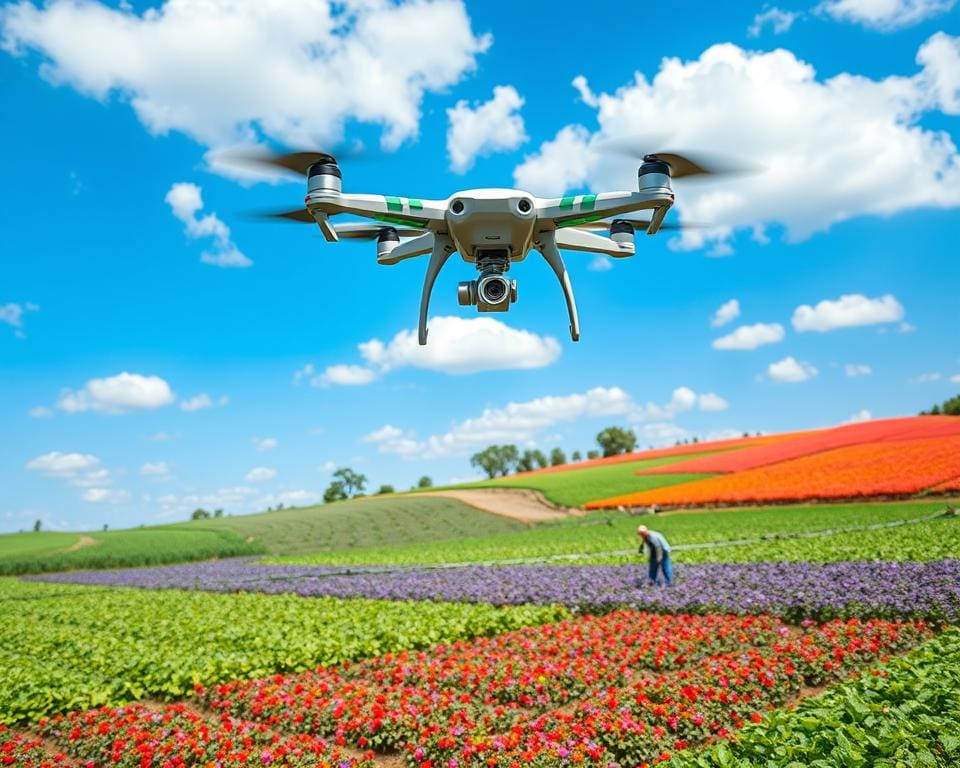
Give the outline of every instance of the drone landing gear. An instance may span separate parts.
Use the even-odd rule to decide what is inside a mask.
[[[535,242],[535,246],[553,270],[559,281],[565,297],[570,323],[569,327],[571,338],[575,342],[579,340],[580,334],[578,315],[571,282],[560,252],[556,244],[555,235],[552,231],[543,233],[540,240]]]
[[[427,321],[430,297],[437,277],[448,259],[455,249],[449,236],[435,235],[433,247],[425,276],[421,299],[418,332],[418,342],[421,346],[426,345],[428,333]]]

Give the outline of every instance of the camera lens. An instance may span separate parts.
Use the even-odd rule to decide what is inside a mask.
[[[464,209],[464,203],[459,199],[454,201],[451,205],[451,210],[456,214],[462,213]]]
[[[531,204],[529,200],[524,198],[518,202],[518,208],[521,213],[528,213],[531,209]]]
[[[485,299],[488,303],[495,304],[501,302],[505,297],[507,290],[506,282],[501,278],[495,278],[487,281],[483,284],[483,292]]]

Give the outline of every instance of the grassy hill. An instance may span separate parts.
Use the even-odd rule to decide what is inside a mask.
[[[0,575],[82,569],[150,565],[265,553],[280,555],[394,545],[408,545],[462,538],[503,534],[527,527],[520,523],[490,514],[450,499],[403,496],[387,496],[258,514],[115,531],[82,533],[37,532],[0,535]]]

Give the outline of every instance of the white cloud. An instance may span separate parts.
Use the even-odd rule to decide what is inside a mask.
[[[276,478],[277,474],[278,474],[276,469],[265,467],[255,467],[248,472],[245,476],[245,480],[252,483],[270,480]]]
[[[88,488],[82,495],[82,500],[93,503],[120,504],[129,502],[131,498],[131,494],[125,490],[119,489],[95,488]]]
[[[723,398],[713,393],[706,393],[698,397],[698,405],[701,410],[706,411],[721,411],[725,410],[729,407],[729,403]]]
[[[731,299],[720,306],[711,318],[711,327],[720,327],[739,317],[741,312],[738,299]]]
[[[35,406],[29,410],[29,415],[33,418],[50,418],[55,414],[51,408],[44,406]]]
[[[450,168],[457,173],[464,173],[474,165],[476,157],[515,149],[528,139],[525,132],[523,119],[518,112],[525,102],[513,86],[496,86],[493,90],[493,97],[488,101],[471,108],[466,100],[459,100],[454,107],[446,110],[449,123],[447,134],[447,149],[450,159]]]
[[[878,298],[869,298],[861,294],[847,294],[836,300],[822,300],[814,307],[802,305],[795,309],[792,319],[792,325],[797,332],[825,332],[843,328],[902,321],[905,310],[893,295],[888,294]]]
[[[170,474],[170,469],[167,463],[162,461],[153,463],[149,462],[145,463],[141,466],[139,471],[141,476],[156,478],[167,478]]]
[[[143,410],[159,408],[174,402],[175,397],[168,383],[163,379],[154,375],[146,376],[134,373],[124,372],[111,377],[89,380],[80,391],[63,390],[57,402],[57,407],[69,413],[76,413],[89,411],[110,414],[121,414],[136,410]]]
[[[301,368],[295,371],[293,378],[293,384],[298,385],[305,380],[309,381],[315,374],[315,368],[313,364],[307,363]]]
[[[942,380],[942,374],[939,372],[925,372],[911,379],[910,378],[910,383],[920,384],[936,382]]]
[[[932,92],[936,102],[944,113],[951,115],[960,115],[960,38],[950,36],[942,32],[937,32],[919,49],[917,60],[923,67],[928,86]]]
[[[388,424],[363,438],[364,442],[376,444],[379,452],[395,454],[407,458],[431,458],[468,453],[493,443],[529,443],[558,425],[582,419],[618,416],[632,423],[669,420],[681,413],[698,408],[707,411],[727,408],[726,400],[712,393],[699,395],[688,387],[675,388],[668,403],[639,405],[620,387],[597,387],[582,393],[560,396],[547,396],[524,402],[511,402],[501,408],[487,408],[478,416],[455,423],[448,432],[419,439],[415,432]]]
[[[796,12],[786,11],[774,6],[766,9],[754,16],[753,22],[748,29],[748,35],[751,37],[757,37],[762,33],[764,26],[769,25],[775,35],[783,34],[789,30],[800,14]]]
[[[960,373],[952,375],[948,380],[952,383],[960,384]]]
[[[333,471],[337,468],[337,464],[332,461],[325,461],[318,469],[323,472],[328,473]]]
[[[597,254],[590,262],[587,267],[588,271],[599,272],[605,272],[611,270],[613,267],[613,262],[611,258],[601,254]]]
[[[270,2],[171,0],[137,15],[126,3],[116,10],[100,3],[53,0],[40,9],[25,1],[6,6],[2,21],[3,48],[18,56],[35,49],[45,57],[40,73],[51,82],[67,84],[100,101],[114,94],[129,102],[150,133],[182,132],[212,148],[267,139],[288,146],[327,146],[339,139],[348,119],[385,126],[383,144],[390,148],[417,134],[423,94],[445,90],[474,68],[477,55],[490,47],[490,36],[474,36],[464,5],[458,0],[365,0],[340,4],[327,0],[274,0]]]
[[[251,441],[255,446],[258,451],[264,452],[273,450],[277,448],[279,444],[278,440],[273,437],[254,437]]]
[[[895,76],[875,80],[853,72],[818,80],[814,67],[786,49],[755,53],[729,43],[714,45],[690,62],[666,57],[652,80],[638,72],[633,81],[611,94],[592,95],[583,79],[575,83],[588,105],[595,105],[599,127],[594,133],[582,126],[568,125],[514,170],[515,184],[538,194],[557,195],[568,189],[587,186],[594,191],[636,188],[636,166],[601,149],[604,142],[636,138],[637,126],[656,126],[672,148],[704,149],[753,164],[760,172],[727,178],[722,185],[678,180],[677,204],[682,218],[717,223],[717,228],[686,230],[674,245],[684,248],[729,244],[730,235],[739,228],[763,234],[769,225],[782,224],[788,241],[800,241],[841,221],[864,215],[888,215],[920,207],[953,208],[960,205],[960,156],[948,133],[924,127],[921,120],[945,102],[940,82],[952,83],[942,50],[954,39],[935,36],[936,49],[921,48],[920,70],[911,77]]]
[[[864,422],[873,419],[872,414],[868,409],[863,409],[852,415],[843,423],[848,424]]]
[[[771,380],[781,383],[793,383],[802,382],[814,377],[818,374],[818,370],[812,365],[806,362],[797,361],[794,357],[789,356],[768,366],[767,373]]]
[[[193,412],[199,410],[210,408],[213,406],[213,402],[209,395],[205,393],[201,393],[193,397],[180,402],[180,408],[186,412]]]
[[[203,207],[200,187],[192,183],[180,182],[172,185],[165,198],[175,216],[185,224],[186,234],[192,238],[212,238],[215,248],[211,251],[205,251],[201,256],[201,261],[215,266],[244,268],[252,266],[253,262],[240,251],[231,240],[229,228],[213,212],[198,218],[197,214]]]
[[[848,377],[856,377],[860,376],[871,375],[873,371],[871,366],[864,364],[853,364],[849,363],[844,366],[845,374]]]
[[[12,326],[15,330],[15,335],[20,338],[25,338],[23,331],[23,318],[25,311],[39,311],[39,306],[28,301],[24,306],[17,303],[8,303],[4,305],[0,305],[0,323],[4,323]]]
[[[770,324],[759,323],[741,326],[732,332],[713,341],[712,348],[719,350],[752,350],[760,346],[779,342],[783,340],[785,333],[783,326],[777,323]]]
[[[40,472],[49,476],[68,478],[76,477],[79,473],[91,470],[100,464],[99,458],[90,454],[82,454],[77,452],[67,453],[52,451],[30,460],[26,465],[27,469]]]
[[[340,364],[327,367],[322,374],[314,375],[313,365],[305,366],[293,375],[296,382],[308,377],[312,386],[319,387],[333,385],[366,385],[390,371],[406,367],[412,367],[452,374],[466,374],[489,370],[528,369],[545,367],[558,359],[562,348],[555,338],[512,328],[490,317],[468,318],[444,316],[431,319],[429,345],[419,346],[415,329],[399,331],[387,344],[376,338],[359,344],[358,349],[366,365]]]
[[[814,10],[818,13],[826,14],[835,20],[856,23],[872,28],[884,31],[890,31],[909,26],[950,11],[957,0],[824,0]]]
[[[689,431],[671,422],[654,422],[641,425],[636,431],[639,445],[656,447],[673,444],[690,436]]]

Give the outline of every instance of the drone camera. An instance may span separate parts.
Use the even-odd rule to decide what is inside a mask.
[[[477,280],[461,282],[458,286],[458,303],[462,306],[476,305],[479,312],[504,312],[509,310],[511,304],[517,301],[517,281],[505,277],[503,273],[509,269],[510,262],[508,248],[492,248],[490,249],[478,249],[476,253],[477,266],[481,274]]]
[[[671,170],[669,164],[654,155],[645,155],[643,163],[638,171],[638,184],[640,192],[654,194],[665,192],[672,193],[671,180]]]

